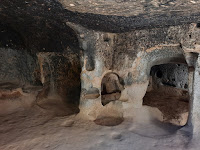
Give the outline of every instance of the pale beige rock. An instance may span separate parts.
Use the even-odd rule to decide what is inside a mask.
[[[61,125],[61,126],[66,127],[72,127],[74,123],[74,121],[72,120],[68,120],[64,121]]]
[[[97,93],[87,93],[89,94],[85,94],[84,97],[86,99],[95,99],[99,97],[101,95]]]

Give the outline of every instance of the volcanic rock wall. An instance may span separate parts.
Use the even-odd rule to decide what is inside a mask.
[[[2,87],[7,84],[12,85],[16,85],[25,92],[27,85],[39,93],[35,94],[37,98],[47,97],[54,92],[61,97],[64,101],[79,104],[80,112],[88,118],[93,120],[103,115],[124,116],[129,116],[132,108],[141,108],[142,104],[142,100],[146,92],[149,80],[150,71],[152,66],[167,63],[186,63],[189,67],[194,66],[194,57],[200,50],[199,42],[200,32],[198,21],[199,12],[196,5],[192,3],[176,1],[172,3],[162,2],[152,4],[148,1],[140,2],[134,2],[130,1],[130,3],[146,8],[148,6],[149,10],[145,9],[141,12],[135,9],[131,14],[121,13],[115,13],[109,16],[110,10],[101,11],[97,14],[90,10],[92,14],[86,13],[80,8],[80,12],[74,12],[73,8],[77,3],[70,6],[65,1],[44,0],[40,1],[36,0],[28,2],[8,0],[8,1],[3,0],[0,6],[0,17],[1,21],[0,28],[1,29],[0,36],[1,58],[2,66],[0,74]],[[120,92],[120,97],[115,100],[110,102],[104,106],[102,104],[102,79],[111,72],[119,78],[121,87]],[[119,2],[109,1],[117,6],[120,6]],[[93,8],[93,4],[89,4],[89,8]],[[183,10],[182,14],[176,10]],[[159,9],[157,6],[166,6]],[[193,9],[194,13],[187,11]],[[129,7],[128,2],[124,6]],[[83,4],[84,8],[88,5]],[[167,11],[172,8],[173,11]],[[10,54],[13,58],[11,61]],[[186,6],[190,6],[188,10]],[[6,62],[8,58],[8,65]]]
[[[187,65],[183,64],[162,64],[164,65],[154,66],[152,67],[151,72],[151,76],[156,80],[158,80],[157,83],[158,84],[170,86],[183,89],[188,89],[188,69]]]
[[[58,29],[53,25],[46,24],[45,26],[36,24],[25,27],[27,24],[16,23],[15,26],[7,22],[2,22],[0,25],[0,87],[0,102],[1,107],[7,108],[9,109],[1,109],[2,114],[11,113],[15,111],[19,108],[25,109],[35,104],[37,99],[47,98],[49,95],[56,94],[61,98],[64,103],[74,103],[78,108],[80,93],[80,73],[81,69],[80,58],[80,50],[77,38],[73,30],[64,24],[62,29]]]
[[[190,47],[194,48],[193,52],[195,52],[195,43],[196,45],[198,40],[197,38],[200,34],[199,28],[194,24],[161,28],[138,30],[126,33],[109,33],[97,32],[86,29],[78,25],[67,23],[82,36],[79,40],[80,42],[80,46],[83,50],[83,60],[84,64],[82,68],[81,78],[82,90],[83,90],[80,102],[80,110],[88,117],[92,119],[98,118],[98,116],[105,115],[114,115],[124,116],[129,115],[132,108],[140,108],[142,105],[142,99],[146,93],[151,67],[155,65],[170,63],[186,64],[187,59],[185,57],[188,53],[187,49]],[[115,73],[122,79],[124,88],[121,92],[121,96],[117,101],[113,101],[102,107],[101,100],[101,89],[102,87],[101,82],[103,78],[107,73]],[[92,49],[94,58],[92,64],[94,64],[94,70],[88,70],[87,67],[89,62],[87,58],[91,57],[86,54]],[[94,89],[98,89],[94,95],[94,97],[87,97]],[[184,42],[186,41],[192,41],[190,42]]]

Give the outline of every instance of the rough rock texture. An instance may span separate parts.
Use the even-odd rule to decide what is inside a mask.
[[[108,107],[101,107],[101,96],[94,99],[87,99],[82,95],[80,102],[81,113],[85,114],[87,118],[94,119],[108,112],[118,112],[119,116],[123,113],[125,117],[129,116],[131,108],[138,108],[142,107],[142,100],[146,92],[149,80],[151,66],[169,63],[175,63],[179,64],[186,63],[186,56],[188,52],[186,49],[192,46],[195,47],[195,42],[190,42],[188,43],[184,41],[196,41],[200,35],[199,29],[196,24],[191,24],[158,28],[142,29],[124,33],[106,33],[87,29],[79,25],[67,23],[75,30],[77,30],[80,35],[84,34],[85,36],[80,41],[80,45],[83,50],[83,64],[81,76],[82,88],[88,91],[93,88],[97,88],[101,92],[101,83],[104,77],[108,73],[113,73],[119,76],[122,80],[124,84],[124,88],[121,92],[121,96],[117,102],[112,101]],[[94,57],[94,62],[95,66],[94,70],[87,70],[87,62],[89,49],[88,47],[90,40],[92,36],[95,41],[92,46]],[[196,49],[192,49],[194,53]],[[194,34],[195,32],[195,36],[191,36]],[[182,78],[188,78],[186,76]],[[102,98],[104,98],[103,94]]]
[[[4,48],[0,48],[0,88],[15,88],[24,87],[27,85],[41,85],[41,83],[38,78],[39,74],[38,73],[38,64],[36,58],[36,57],[31,56],[27,51],[23,52],[19,50],[9,49]]]
[[[102,80],[102,94],[107,94],[119,92],[122,90],[123,90],[123,86],[120,82],[119,78],[116,74],[110,73],[111,74],[106,74]]]
[[[117,32],[128,31],[132,29],[144,28],[161,27],[172,25],[186,24],[200,21],[199,16],[199,1],[195,0],[191,1],[184,0],[184,1],[179,0],[147,1],[149,0],[139,1],[122,1],[118,2],[113,0],[105,1],[99,1],[95,0],[89,1],[81,1],[82,5],[75,4],[81,2],[77,0],[66,1],[60,0],[61,3],[55,0],[35,0],[27,2],[23,0],[16,1],[12,0],[2,0],[0,7],[1,15],[1,19],[4,24],[9,24],[14,28],[21,31],[22,37],[24,32],[28,37],[33,33],[33,36],[37,37],[40,36],[46,38],[45,34],[38,35],[34,35],[33,29],[37,29],[36,32],[41,32],[48,33],[47,36],[50,37],[56,35],[58,40],[61,37],[57,35],[58,31],[66,31],[67,27],[63,23],[64,21],[68,21],[80,24],[86,27],[91,28],[97,30]],[[55,34],[48,32],[48,28],[49,29],[53,28],[58,26],[59,30],[54,30]],[[46,26],[46,28],[37,28],[37,26]],[[98,6],[100,7],[104,4],[104,7],[97,10]],[[116,6],[111,9],[109,8],[112,6]],[[75,7],[69,5],[72,3]],[[137,9],[133,7],[137,5]],[[75,10],[81,11],[77,13]],[[23,26],[22,22],[26,22]],[[11,24],[16,24],[14,26]],[[87,13],[84,11],[85,9]]]
[[[124,16],[136,16],[149,13],[156,14],[167,12],[169,14],[178,14],[185,11],[191,10],[194,12],[192,13],[198,12],[198,6],[200,2],[196,0],[195,1],[179,0],[150,0],[152,1],[144,0],[93,0],[89,0],[91,1],[83,0],[59,0],[63,5],[65,8],[74,11],[97,14],[111,15]],[[170,10],[170,12],[166,11]]]
[[[116,74],[110,73],[109,73],[105,75],[102,80],[101,87],[102,104],[105,105],[112,101],[118,100],[120,98],[121,94],[121,92],[124,88],[123,87],[123,83],[121,79],[121,83],[119,78]]]
[[[154,83],[156,79],[157,80],[157,84],[166,85],[178,88],[186,89],[187,91],[188,87],[188,69],[187,65],[183,64],[162,64],[164,65],[153,66],[151,70],[151,74],[153,77]]]
[[[192,77],[194,69],[197,77],[198,73],[195,67],[197,55],[200,51],[200,45],[199,41],[200,37],[200,12],[199,8],[200,4],[199,0],[140,0],[92,0],[88,1],[84,0],[33,0],[29,1],[19,0],[1,0],[0,5],[0,94],[0,109],[3,115],[7,111],[13,114],[13,109],[21,111],[34,106],[55,116],[63,116],[80,112],[78,116],[82,119],[92,120],[101,125],[116,125],[127,119],[135,121],[136,120],[154,119],[161,120],[163,111],[158,108],[154,108],[143,106],[143,98],[147,91],[148,85],[151,80],[150,73],[152,66],[170,63],[174,63],[179,64],[184,63],[189,66],[189,79],[188,86],[190,97],[190,103],[193,104],[193,95],[196,96],[194,100],[197,105],[198,94],[191,93],[194,87],[196,88],[197,84],[194,86]],[[197,126],[193,129],[198,130],[198,121],[194,116],[200,116],[198,111],[193,111],[193,105],[191,105],[190,112],[195,112],[195,115],[189,117],[189,121],[193,120]],[[187,77],[185,74],[182,79],[185,83],[180,82],[174,83],[170,76],[170,84],[174,84],[178,87],[185,88]],[[169,74],[173,74],[171,65],[170,67],[161,67],[166,79]],[[103,80],[107,74],[114,74],[114,80]],[[164,88],[160,88],[161,92],[166,94],[169,89]],[[73,123],[67,122],[62,125],[71,127]],[[102,99],[106,100],[106,105],[102,104]],[[176,118],[166,118],[171,119],[176,123]],[[174,115],[177,111],[172,107]],[[175,68],[175,72],[180,70]],[[172,100],[170,96],[166,98]],[[178,109],[181,110],[182,104]],[[198,93],[198,89],[194,91]]]
[[[184,64],[162,64],[160,65],[152,66],[150,75],[151,75],[147,92],[144,97],[143,101],[143,105],[151,106],[152,107],[157,108],[162,112],[163,116],[162,121],[170,123],[181,126],[185,125],[187,123],[189,111],[189,103],[188,82],[188,69],[186,65]]]
[[[6,47],[13,47],[17,49],[25,49],[30,51],[33,53],[39,51],[45,52],[52,51],[62,52],[69,47],[78,47],[78,42],[76,37],[74,31],[64,24],[64,20],[61,20],[59,16],[54,15],[60,12],[55,10],[60,8],[59,4],[50,11],[47,9],[51,6],[48,5],[57,5],[53,3],[38,1],[33,1],[27,2],[22,0],[18,1],[6,1],[2,0],[0,7],[0,18],[1,22],[0,27],[1,32],[0,32],[1,46]]]
[[[75,54],[67,53],[54,53],[50,52],[46,53],[42,52],[37,54],[39,62],[40,68],[41,77],[41,81],[45,88],[47,86],[49,91],[46,92],[50,94],[50,95],[57,94],[62,97],[64,101],[79,104],[80,93],[81,87],[80,82],[80,74],[81,70],[80,65],[80,59],[78,54],[74,53]]]
[[[151,106],[152,107],[157,108],[162,112],[163,116],[162,121],[174,124],[180,126],[184,126],[187,122],[188,119],[189,105],[187,97],[180,91],[180,89],[171,88],[171,90],[168,86],[164,88],[168,88],[168,92],[164,92],[162,91],[156,90],[149,92],[145,95],[143,105]]]

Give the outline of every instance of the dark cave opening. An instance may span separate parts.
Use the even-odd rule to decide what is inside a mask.
[[[189,106],[188,82],[188,69],[187,65],[183,64],[167,63],[169,64],[166,64],[156,65],[151,68],[150,75],[149,83],[146,95],[143,99],[143,105],[147,105],[148,106],[157,108],[162,112],[163,116],[163,122],[170,123],[180,126],[182,126],[186,124],[188,118]]]
[[[38,18],[28,19],[27,24],[22,24],[17,16],[11,19],[7,19],[3,22],[0,23],[0,93],[4,93],[4,97],[0,94],[0,104],[3,103],[2,98],[5,101],[5,97],[13,97],[13,93],[19,93],[17,89],[20,89],[21,94],[12,100],[18,102],[23,97],[23,93],[30,94],[37,92],[36,98],[37,104],[48,111],[55,111],[57,114],[66,115],[79,112],[79,107],[81,87],[81,81],[80,76],[81,70],[80,53],[81,49],[80,49],[77,36],[73,29],[72,29],[61,21],[56,22],[56,23],[50,20],[40,20],[39,23],[34,23],[32,24],[28,21],[34,22],[38,22]],[[51,99],[47,97],[52,94],[53,87],[59,97],[60,98]],[[8,113],[15,111],[10,104],[8,107]],[[31,103],[28,97],[25,103]],[[0,15],[0,20],[3,20]]]
[[[108,73],[103,77],[101,85],[101,99],[102,105],[105,105],[113,101],[115,101],[119,99],[121,95],[121,92],[123,88],[123,84],[118,75],[114,73]]]

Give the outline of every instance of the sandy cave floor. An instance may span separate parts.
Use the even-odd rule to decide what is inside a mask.
[[[176,123],[180,125],[185,125],[187,121],[189,109],[189,98],[188,93],[187,91],[183,91],[179,89],[173,88],[171,88],[168,94],[161,91],[156,91],[154,90],[150,92],[147,92],[143,99],[143,105],[152,106],[150,107],[157,108],[162,112],[163,116],[163,121],[166,122],[171,122],[176,119]],[[177,94],[178,92],[180,94]],[[176,94],[174,94],[175,92]],[[172,90],[174,91],[171,91]]]
[[[16,113],[0,117],[0,150],[42,150],[46,149],[51,150],[55,149],[56,150],[155,150],[173,150],[196,149],[189,144],[190,136],[184,132],[178,132],[179,127],[168,124],[164,124],[155,120],[141,121],[124,119],[124,122],[117,126],[110,127],[97,125],[91,121],[84,121],[77,115],[62,116],[40,108],[35,105],[33,108]],[[147,105],[137,111],[141,111],[141,116],[146,116],[149,114]]]

